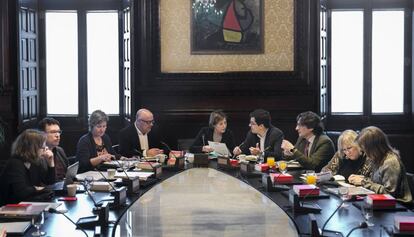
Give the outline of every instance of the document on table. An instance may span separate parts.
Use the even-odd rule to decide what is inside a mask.
[[[214,142],[212,141],[208,141],[209,146],[220,156],[225,156],[229,157],[230,155],[230,153],[225,143]]]

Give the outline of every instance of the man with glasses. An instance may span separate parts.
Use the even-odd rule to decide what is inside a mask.
[[[283,140],[282,147],[286,159],[295,159],[306,169],[311,169],[319,172],[329,161],[335,152],[334,146],[332,140],[328,136],[323,134],[324,131],[322,123],[319,116],[313,112],[309,111],[301,113],[297,117],[297,124],[295,129],[298,133],[299,137],[295,145],[287,140]]]
[[[282,156],[281,144],[284,137],[284,135],[282,131],[271,124],[271,117],[269,112],[262,109],[258,109],[250,113],[250,124],[249,122],[250,129],[244,141],[241,145],[234,148],[233,153],[235,155],[244,154],[259,155],[264,152],[264,160],[266,163],[267,157],[273,157],[277,160],[281,160]]]
[[[56,181],[62,181],[65,177],[68,165],[69,165],[68,159],[62,147],[59,146],[62,131],[60,128],[60,122],[53,118],[47,117],[39,122],[38,126],[39,130],[44,131],[47,135],[46,143],[46,147],[52,151],[54,158],[55,169]],[[45,162],[41,162],[42,166],[47,170],[47,165]]]
[[[154,127],[155,122],[152,112],[147,109],[143,108],[137,111],[136,115],[136,119],[134,123],[125,128],[120,131],[119,136],[119,152],[122,156],[129,157],[136,155],[142,156],[151,157],[164,153],[164,151],[158,147],[162,147],[161,141],[161,137]]]

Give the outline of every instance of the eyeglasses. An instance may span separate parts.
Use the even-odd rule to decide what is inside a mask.
[[[341,150],[345,153],[348,152],[350,152],[351,151],[353,147],[352,146],[348,146],[350,147],[347,147]]]
[[[154,125],[155,124],[155,120],[150,120],[150,121],[139,119],[139,121],[141,121],[147,124],[148,125],[152,125],[150,124]]]
[[[60,136],[63,132],[64,131],[60,130],[55,131],[54,130],[46,132],[49,134],[55,134],[53,135],[59,134]]]

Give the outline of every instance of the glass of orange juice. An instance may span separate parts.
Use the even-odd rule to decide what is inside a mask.
[[[306,182],[307,184],[311,184],[315,185],[317,180],[317,179],[316,175],[314,171],[307,171],[306,174]]]
[[[282,160],[278,162],[278,166],[281,173],[284,174],[287,172],[287,165],[286,161]]]
[[[273,157],[267,157],[267,163],[270,168],[271,168],[275,166],[275,158]]]

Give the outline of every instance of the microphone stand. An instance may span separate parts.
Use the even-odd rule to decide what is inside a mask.
[[[184,169],[184,159],[176,157],[174,153],[172,151],[170,147],[165,142],[161,141],[160,143],[166,147],[169,152],[173,157],[173,159],[174,157],[176,161],[175,164],[175,168],[180,169],[180,168]]]
[[[114,190],[110,191],[112,197],[113,195],[114,199],[113,203],[110,204],[111,207],[115,207],[122,206],[126,204],[126,189],[127,188],[123,187],[116,189],[112,184],[100,170],[95,169],[104,179],[111,187]]]
[[[84,217],[79,218],[75,225],[79,226],[80,228],[89,229],[93,229],[98,225],[105,228],[108,223],[109,213],[109,207],[107,202],[101,203],[97,203],[89,191],[84,183],[82,183],[88,195],[94,204],[95,207],[94,207],[92,211],[93,213],[97,213],[99,215],[96,215]]]
[[[154,167],[151,162],[147,160],[145,156],[142,155],[142,153],[135,149],[133,151],[140,156],[140,158],[144,159],[151,168],[154,173],[156,179],[158,179],[162,172],[162,167],[160,166]]]
[[[124,169],[122,169],[124,174],[126,175],[126,179],[122,179],[123,181],[123,183],[125,183],[127,187],[127,190],[128,194],[133,194],[138,192],[139,190],[139,177],[135,177],[131,178]],[[115,158],[115,162],[121,167],[121,166],[120,162],[116,159]]]
[[[79,225],[78,225],[64,213],[53,208],[49,208],[48,211],[50,213],[56,214],[60,214],[62,215],[78,228],[88,237],[88,236],[85,230]]]

